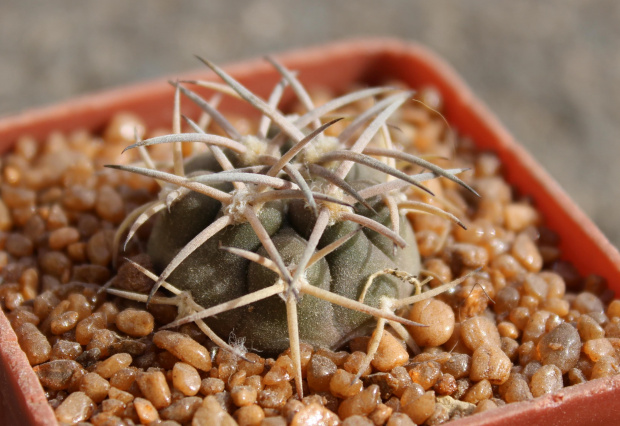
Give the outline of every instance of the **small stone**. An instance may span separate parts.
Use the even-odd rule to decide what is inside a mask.
[[[24,323],[15,331],[21,348],[25,353],[31,365],[41,364],[49,359],[52,351],[52,348],[45,336],[39,330],[33,323]]]
[[[43,386],[48,389],[53,390],[64,390],[68,388],[74,375],[79,373],[84,370],[76,361],[68,360],[56,360],[34,367],[34,371]]]
[[[170,331],[159,331],[153,336],[153,341],[157,347],[167,350],[181,360],[200,370],[208,372],[211,368],[211,359],[209,351],[203,346],[184,334]]]
[[[120,331],[134,337],[141,337],[149,335],[154,330],[154,317],[149,312],[135,309],[127,309],[120,312],[116,315],[115,321],[116,325]]]
[[[359,393],[342,401],[338,409],[338,414],[342,420],[355,415],[363,415],[365,416],[371,413],[381,401],[379,387],[376,385],[372,385]]]
[[[494,322],[483,316],[477,316],[468,319],[461,324],[460,333],[464,343],[470,350],[474,351],[483,345],[501,347],[501,338]]]
[[[414,304],[409,314],[409,320],[426,325],[428,327],[419,327],[409,326],[408,330],[418,345],[423,346],[439,346],[445,343],[451,337],[454,330],[455,322],[454,312],[450,306],[440,300],[428,299]]]
[[[149,424],[158,420],[159,420],[159,415],[157,410],[149,400],[142,398],[137,397],[133,402],[136,412],[142,424]]]
[[[527,381],[523,375],[518,373],[511,373],[509,379],[499,386],[499,393],[507,403],[523,401],[532,399],[533,396],[528,385]]]
[[[139,375],[137,379],[137,383],[143,395],[152,402],[155,408],[160,409],[168,406],[171,402],[171,393],[164,374],[160,371],[149,371]]]
[[[83,392],[73,392],[56,408],[55,413],[57,419],[60,423],[75,424],[89,419],[96,407],[92,400]]]
[[[196,411],[200,406],[202,402],[202,398],[198,397],[185,397],[187,398],[182,398],[174,402],[169,406],[160,411],[160,415],[162,419],[178,422],[180,424],[185,424],[190,422]]]
[[[578,331],[571,324],[563,323],[558,326],[542,337],[537,346],[541,361],[543,365],[555,365],[561,370],[563,374],[567,372],[577,364],[581,350],[581,340]]]
[[[249,386],[236,386],[231,389],[230,394],[234,404],[238,407],[241,407],[253,404],[256,402],[258,392],[253,388]]]
[[[181,362],[176,362],[172,371],[172,380],[174,388],[177,389],[187,396],[193,396],[197,394],[201,386],[201,379],[197,370],[191,365]]]
[[[344,399],[355,395],[363,390],[363,384],[359,379],[353,383],[354,375],[342,369],[338,369],[333,375],[330,380],[329,387],[331,394],[339,398]]]
[[[213,396],[207,396],[204,400],[201,406],[196,411],[192,420],[192,426],[212,426],[216,425],[221,426],[237,426],[237,424],[232,416],[223,410],[217,399]]]
[[[411,418],[415,424],[422,424],[432,415],[435,410],[436,401],[435,400],[435,394],[433,391],[429,391],[412,400],[407,400],[403,401],[401,397],[401,410]]]
[[[69,245],[78,241],[80,237],[79,232],[76,228],[70,227],[63,227],[52,231],[49,235],[49,241],[48,239],[49,247],[53,250],[61,250]]]
[[[95,210],[99,217],[114,224],[118,224],[125,218],[125,211],[124,202],[121,196],[109,185],[104,185],[98,189],[95,205]]]
[[[104,400],[108,396],[108,392],[110,385],[108,381],[96,373],[87,373],[82,379],[79,388],[79,390],[85,393],[93,402],[98,403]]]
[[[330,359],[320,355],[313,355],[307,370],[307,379],[310,389],[316,392],[325,392],[329,391],[331,378],[337,372],[337,365]]]
[[[543,263],[542,257],[536,245],[526,233],[520,233],[514,240],[511,252],[515,259],[517,259],[521,265],[531,272],[538,272],[541,270]]]
[[[404,365],[409,359],[408,353],[404,346],[390,333],[386,331],[384,331],[380,341],[379,345],[371,363],[374,368],[382,372],[387,372],[396,367]]]
[[[533,396],[537,397],[560,390],[563,386],[562,373],[559,368],[554,365],[545,365],[537,370],[532,376],[530,384],[530,388]]]
[[[512,363],[506,354],[497,346],[488,345],[480,347],[473,352],[472,359],[472,363],[470,375],[471,380],[476,381],[486,380],[495,385],[504,383],[509,377]]]
[[[110,357],[98,364],[95,371],[102,377],[106,379],[110,378],[119,371],[127,367],[131,364],[133,359],[131,355],[127,353],[118,353]]]

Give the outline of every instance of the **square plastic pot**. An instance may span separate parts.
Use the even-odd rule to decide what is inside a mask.
[[[572,262],[582,275],[593,273],[603,276],[617,295],[620,290],[620,255],[599,230],[568,197],[559,186],[544,170],[511,136],[446,63],[420,45],[391,39],[364,39],[335,43],[278,55],[278,59],[291,69],[299,71],[299,77],[306,87],[320,86],[342,91],[354,83],[371,84],[396,78],[414,87],[435,86],[443,95],[445,107],[443,112],[449,123],[463,135],[470,137],[479,148],[496,152],[502,161],[507,179],[521,194],[531,196],[547,224],[560,235],[563,258]],[[81,128],[96,132],[118,111],[131,111],[142,117],[149,126],[170,125],[173,91],[166,78],[80,98],[54,106],[28,112],[0,120],[0,153],[10,149],[20,135],[29,134],[42,141],[52,131],[66,132]],[[620,376],[595,380],[526,402],[516,403],[452,422],[453,426],[502,424],[521,425],[543,424],[556,425],[615,424],[620,413]],[[17,340],[4,314],[0,312],[0,424],[57,424],[54,415],[46,400],[44,393]],[[256,93],[265,97],[280,77],[264,60],[253,60],[227,66],[227,71]],[[247,106],[232,100],[222,103],[222,109],[252,114]],[[182,79],[213,79],[214,75],[205,70],[174,77]],[[187,102],[183,110],[191,115],[190,106]]]

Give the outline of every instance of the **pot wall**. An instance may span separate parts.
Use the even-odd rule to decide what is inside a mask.
[[[369,39],[343,42],[277,56],[287,67],[299,71],[299,78],[307,86],[320,86],[342,91],[354,82],[373,83],[397,78],[415,87],[431,85],[436,87],[444,97],[444,115],[453,127],[465,136],[470,136],[478,147],[495,151],[501,158],[507,178],[522,194],[531,196],[549,226],[560,234],[564,258],[572,262],[582,275],[594,273],[605,277],[615,292],[620,291],[620,255],[597,228],[567,196],[558,185],[509,134],[476,98],[449,66],[419,45],[389,39]],[[118,111],[131,111],[141,116],[149,126],[170,124],[173,90],[165,80],[117,89],[0,120],[0,152],[7,151],[21,134],[29,134],[40,140],[52,131],[69,131],[82,128],[97,132]],[[620,377],[597,380],[528,402],[514,404],[451,423],[455,425],[528,424],[551,424],[574,425],[614,423],[620,410]],[[15,336],[4,315],[0,312],[0,424],[53,424],[55,420],[37,379],[17,344]],[[267,62],[256,60],[227,66],[227,71],[249,88],[264,97],[280,77]],[[222,105],[223,109],[253,114],[246,105],[228,99]],[[182,79],[213,78],[213,73],[202,71],[174,77]],[[182,106],[189,115],[199,112],[187,103]]]

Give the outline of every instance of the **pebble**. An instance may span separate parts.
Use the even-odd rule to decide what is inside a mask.
[[[428,390],[432,388],[437,382],[441,376],[441,370],[439,364],[433,361],[427,361],[415,364],[409,371],[409,375],[414,383],[420,384],[424,390]]]
[[[125,208],[123,199],[113,188],[108,185],[104,185],[99,188],[97,192],[95,205],[94,207],[96,212],[99,217],[114,224],[118,224],[125,218]]]
[[[549,291],[549,286],[545,280],[537,274],[530,273],[525,276],[522,289],[525,295],[528,295],[535,298],[539,302],[547,298],[547,295]]]
[[[149,335],[154,330],[154,319],[153,315],[146,311],[133,309],[127,309],[120,312],[116,315],[115,322],[116,325],[121,332],[133,337],[141,337]]]
[[[549,312],[542,310],[540,310],[533,313],[530,317],[526,326],[523,330],[522,338],[521,341],[525,343],[531,341],[535,344],[539,341],[542,336],[546,331],[547,322],[552,314]]]
[[[442,371],[453,376],[457,380],[467,376],[469,373],[471,366],[471,356],[467,354],[453,353],[448,361],[442,365]]]
[[[181,360],[186,363],[191,365],[199,370],[208,372],[212,366],[210,353],[206,348],[184,334],[170,331],[158,331],[153,337],[153,341],[157,347],[167,350]]]
[[[81,375],[83,368],[76,361],[70,360],[54,360],[34,367],[34,371],[42,385],[46,388],[52,390],[66,390],[70,385],[74,375]]]
[[[12,228],[13,224],[13,220],[12,219],[8,208],[6,204],[0,198],[0,231],[8,231]]]
[[[103,230],[97,232],[89,238],[86,249],[89,260],[94,264],[104,266],[108,266],[112,259],[112,241],[114,236],[114,232],[109,230]]]
[[[606,312],[607,315],[610,319],[616,317],[620,317],[620,300],[613,300],[609,305]]]
[[[52,348],[52,351],[50,359],[53,360],[58,360],[63,359],[74,360],[84,351],[79,343],[67,340],[63,340],[61,339],[56,342]]]
[[[51,275],[64,283],[68,281],[70,277],[71,261],[67,256],[67,255],[60,251],[49,251],[42,254],[39,259],[39,265],[43,273]]]
[[[137,380],[136,381],[143,395],[152,402],[155,408],[160,409],[168,406],[171,402],[171,392],[164,374],[160,371],[151,371],[138,374]]]
[[[196,411],[192,420],[192,426],[212,426],[216,425],[221,426],[237,426],[237,424],[232,416],[223,410],[217,399],[213,396],[208,396],[203,401],[200,407]]]
[[[72,227],[62,227],[51,232],[50,232],[48,241],[49,247],[53,250],[61,250],[65,248],[71,244],[78,242],[80,237],[79,233],[77,229]]]
[[[532,399],[533,395],[530,391],[527,381],[523,375],[518,373],[511,373],[509,379],[499,386],[499,392],[502,397],[507,403],[518,402]]]
[[[530,226],[535,224],[538,222],[539,216],[538,212],[530,205],[522,203],[510,203],[505,207],[504,214],[505,224],[506,228],[512,231],[519,232]]]
[[[98,349],[100,352],[100,356],[106,357],[110,354],[110,350],[115,343],[120,339],[118,335],[112,331],[108,329],[99,329],[94,331],[92,338],[86,347],[87,350]]]
[[[159,415],[157,410],[149,400],[143,398],[137,397],[133,402],[136,412],[139,418],[141,424],[149,424],[158,420],[159,420]]]
[[[271,385],[286,381],[290,381],[292,379],[294,370],[291,358],[287,355],[283,354],[277,359],[275,363],[267,373],[264,377],[263,381],[265,385]]]
[[[537,397],[560,390],[563,386],[563,382],[562,373],[559,368],[554,365],[545,365],[538,369],[532,376],[530,382],[530,387],[533,397]]]
[[[497,408],[497,404],[491,400],[487,399],[486,399],[479,402],[475,410],[474,409],[474,413],[479,413],[487,411],[492,409]]]
[[[329,385],[329,391],[335,396],[339,398],[344,399],[355,395],[362,391],[363,387],[363,383],[359,380],[353,382],[354,375],[342,369],[338,369],[331,377]]]
[[[450,374],[444,373],[440,378],[433,388],[437,394],[442,395],[451,395],[457,390],[456,379]]]
[[[197,394],[201,387],[201,381],[202,381],[198,372],[193,366],[182,362],[176,362],[172,370],[172,379],[173,387],[178,390],[186,396],[193,396]]]
[[[25,323],[15,330],[20,347],[25,353],[31,365],[35,365],[40,364],[49,360],[52,351],[52,347],[43,333],[32,323]]]
[[[289,382],[281,382],[277,384],[265,386],[263,390],[259,393],[258,402],[263,408],[272,408],[276,409],[284,406],[293,393],[292,387]]]
[[[592,312],[604,312],[604,307],[603,303],[600,298],[593,294],[589,292],[581,292],[575,299],[573,303],[573,309],[575,309],[581,313],[586,314]]]
[[[169,406],[159,411],[162,419],[176,422],[180,424],[186,424],[190,422],[197,409],[199,408],[202,402],[202,398],[198,397],[185,397],[174,402]]]
[[[101,402],[101,411],[117,416],[121,416],[126,408],[126,404],[118,399],[112,399],[108,398]]]
[[[442,301],[434,299],[429,299],[416,303],[411,310],[408,317],[412,321],[426,325],[429,327],[415,327],[411,326],[407,327],[409,332],[418,345],[423,346],[439,346],[445,343],[451,337],[454,330],[455,322],[454,312],[450,306]]]
[[[494,322],[483,316],[475,316],[461,323],[460,334],[461,338],[466,346],[471,350],[474,351],[481,346],[486,345],[500,347],[501,343],[501,339],[497,327]]]
[[[590,375],[590,380],[616,375],[620,373],[620,364],[615,357],[606,357],[597,361],[592,368],[592,371]]]
[[[68,311],[63,313],[59,316],[53,319],[50,324],[50,329],[53,334],[58,335],[63,334],[70,330],[74,328],[78,321],[79,315],[76,311]]]
[[[349,372],[357,375],[363,364],[366,354],[360,351],[355,351],[350,354],[343,365],[344,369]],[[370,365],[362,373],[360,377],[364,377],[372,373],[372,369]]]
[[[5,250],[11,255],[15,257],[26,257],[32,255],[34,251],[34,245],[32,241],[27,237],[21,234],[17,233],[11,233],[6,237],[5,246]]]
[[[542,337],[537,346],[537,350],[540,355],[540,358],[543,365],[547,365],[551,364],[556,366],[561,370],[563,374],[567,372],[577,364],[581,350],[581,340],[578,332],[576,328],[569,324],[563,323]]]
[[[295,414],[290,424],[292,426],[320,425],[329,426],[335,426],[341,424],[336,414],[321,405],[316,403],[312,403],[304,407]]]
[[[338,369],[335,363],[330,358],[315,354],[312,358],[308,366],[307,373],[307,379],[309,388],[316,392],[325,392],[329,391],[332,377]]]
[[[403,344],[390,333],[384,330],[379,345],[371,363],[376,370],[383,372],[391,371],[393,368],[404,365],[409,359],[409,355]]]
[[[464,243],[455,243],[450,249],[451,262],[453,267],[453,269],[460,270],[464,268],[471,269],[481,268],[487,264],[489,260],[489,256],[487,250],[483,247],[472,244]]]
[[[366,416],[372,412],[381,402],[379,387],[376,385],[371,385],[359,393],[342,401],[338,409],[338,414],[340,418],[344,420],[348,417],[356,415],[361,415]]]
[[[231,389],[230,394],[233,402],[237,407],[241,407],[253,404],[256,402],[257,397],[258,393],[256,389],[250,386],[235,386]]]
[[[518,262],[526,269],[531,272],[539,272],[543,265],[543,259],[536,245],[528,235],[524,233],[520,233],[515,239],[512,246],[511,253]]]
[[[465,394],[462,400],[473,404],[477,404],[482,401],[490,398],[493,396],[493,392],[491,384],[489,381],[485,379],[478,382],[471,386]]]
[[[341,425],[344,426],[374,426],[374,422],[367,417],[360,415],[355,415],[350,417],[349,417],[342,422]]]
[[[390,407],[385,404],[381,403],[375,409],[367,418],[372,422],[373,425],[384,425],[391,415],[394,410]]]
[[[411,419],[409,416],[404,413],[398,412],[396,412],[391,415],[386,424],[386,426],[415,426],[415,424]]]
[[[110,385],[108,381],[100,376],[99,374],[90,372],[83,376],[80,383],[79,390],[85,393],[93,402],[98,403],[105,399],[108,395],[108,391],[110,387]]]
[[[74,424],[88,420],[95,410],[96,407],[93,401],[83,392],[73,392],[56,408],[55,413],[57,420],[61,423]]]
[[[202,380],[201,383],[200,392],[205,395],[213,395],[224,391],[225,387],[224,381],[218,378],[209,377]]]
[[[74,185],[65,189],[62,198],[63,205],[69,209],[80,211],[86,211],[90,210],[94,207],[96,200],[96,193],[94,190],[78,185]]]
[[[108,394],[109,398],[118,400],[126,404],[127,404],[132,401],[133,401],[134,397],[131,393],[121,390],[115,387],[111,387],[108,392]]]
[[[411,397],[407,398],[405,394],[401,399],[401,408],[402,412],[408,415],[415,424],[422,424],[432,415],[435,410],[436,401],[435,400],[435,394],[433,391],[429,391],[418,397]]]
[[[475,350],[472,356],[472,363],[471,367],[470,378],[474,381],[488,380],[491,384],[496,385],[504,383],[510,377],[510,371],[512,367],[512,363],[506,354],[501,350],[499,346],[489,345],[484,345]]]
[[[132,363],[133,359],[131,355],[127,353],[118,353],[110,357],[103,361],[98,364],[95,370],[97,374],[106,379],[108,379],[115,375],[117,372],[127,367]]]

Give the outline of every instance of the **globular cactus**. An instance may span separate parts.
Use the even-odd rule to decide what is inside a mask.
[[[423,296],[409,297],[414,286],[384,271],[403,271],[408,276],[416,276],[421,268],[414,233],[405,213],[412,210],[441,215],[461,224],[456,217],[431,205],[410,201],[403,195],[412,185],[430,193],[421,182],[442,176],[474,191],[456,176],[462,169],[446,170],[394,147],[386,121],[401,105],[414,97],[412,92],[383,87],[360,90],[332,100],[316,108],[294,74],[272,59],[282,78],[267,102],[260,99],[216,66],[203,60],[226,83],[192,82],[245,100],[263,114],[257,135],[242,135],[210,103],[176,82],[174,134],[138,141],[126,149],[140,149],[146,166],[109,166],[155,178],[163,186],[160,198],[138,209],[126,219],[116,238],[129,228],[128,241],[149,217],[158,214],[146,248],[158,275],[142,270],[156,281],[149,296],[109,289],[112,293],[152,303],[172,303],[179,306],[179,317],[168,328],[194,321],[218,346],[233,350],[225,341],[232,333],[244,339],[247,345],[268,354],[277,354],[290,346],[299,393],[301,388],[299,342],[335,348],[376,326],[381,329],[388,320],[400,334],[407,333],[400,324],[419,325],[394,314],[395,310]],[[201,126],[186,118],[193,133],[180,133],[180,93],[194,101],[227,135],[208,134]],[[341,107],[366,98],[376,99],[374,105],[354,118],[337,137],[324,135],[323,131],[339,119],[322,124],[324,117]],[[144,147],[162,143],[172,144],[174,163],[169,171],[155,169]],[[286,116],[277,109],[280,97],[286,85],[290,85],[308,112],[300,116]],[[180,144],[190,142],[207,144],[209,151],[184,159]],[[167,301],[154,293],[162,286],[175,294]],[[431,291],[436,294],[454,283]],[[408,174],[415,166],[421,172]]]

